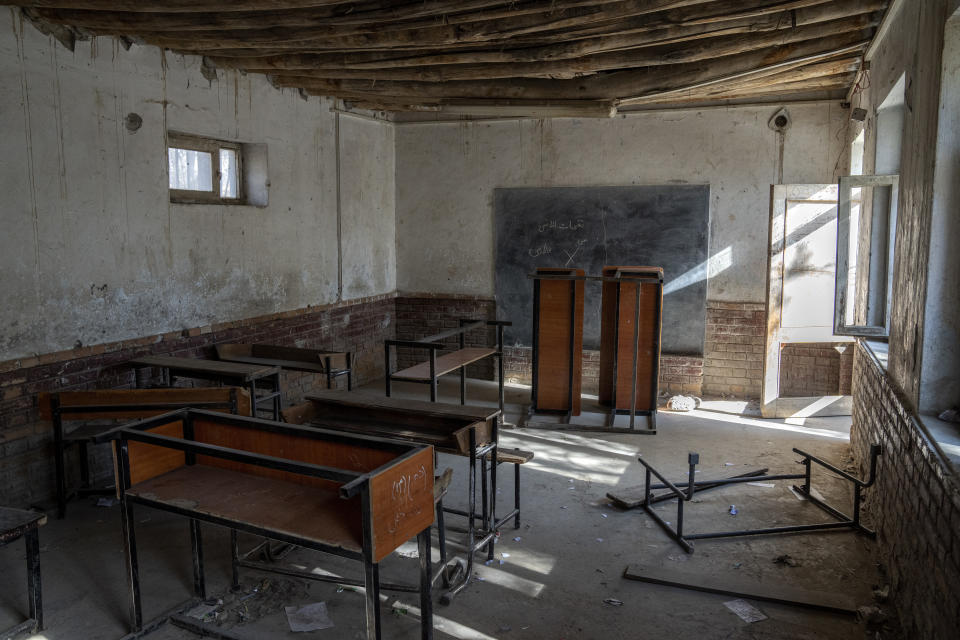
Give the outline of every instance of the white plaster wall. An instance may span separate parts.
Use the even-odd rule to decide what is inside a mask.
[[[73,53],[38,32],[10,9],[0,9],[0,268],[6,300],[0,308],[0,361],[33,354],[198,326],[336,301],[338,285],[337,195],[335,118],[328,100],[300,98],[296,92],[275,90],[264,77],[221,70],[213,83],[200,75],[199,58],[165,54],[155,47],[134,47],[126,52],[110,37],[78,43]],[[350,185],[362,185],[361,194],[350,186],[341,193],[341,204],[363,227],[344,226],[344,297],[392,292],[395,286],[393,221],[380,223],[393,206],[392,126],[372,122],[344,127],[339,140],[346,153]],[[168,129],[268,145],[270,191],[269,207],[169,204],[167,186],[165,134]],[[142,129],[128,133],[123,118],[133,111],[143,117]],[[371,262],[360,232],[383,259]],[[357,286],[355,273],[367,277],[367,286]]]
[[[920,411],[937,413],[960,404],[960,253],[956,250],[960,243],[960,108],[960,14],[952,16],[946,23],[943,54],[938,132],[928,275],[920,396]]]
[[[494,232],[493,189],[499,187],[525,187],[686,183],[711,185],[711,257],[729,249],[733,264],[710,279],[707,296],[714,300],[761,302],[765,300],[770,185],[778,181],[778,137],[766,124],[778,107],[774,106],[708,109],[635,114],[610,120],[586,119],[513,120],[396,125],[397,181],[397,238],[398,290],[406,292],[433,292],[490,296],[494,295]],[[793,122],[785,137],[783,181],[787,183],[834,183],[834,168],[843,157],[847,112],[834,103],[788,106]]]
[[[343,273],[344,298],[355,298],[396,290],[395,195],[395,174],[394,129],[392,125],[348,115],[340,115],[340,150],[342,218],[341,233],[344,258]]]

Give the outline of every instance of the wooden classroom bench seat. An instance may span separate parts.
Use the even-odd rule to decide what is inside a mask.
[[[231,528],[232,586],[239,587],[240,560],[237,536],[239,531],[363,562],[368,640],[381,640],[379,562],[412,537],[418,538],[421,638],[432,639],[432,592],[430,528],[434,520],[434,452],[430,446],[190,409],[184,409],[139,421],[113,430],[100,439],[113,441],[131,600],[131,624],[134,634],[143,630],[138,563],[134,530],[134,504],[140,504],[189,518],[193,558],[195,599],[206,599],[200,522],[206,522]]]
[[[335,378],[346,375],[347,379],[347,389],[352,390],[352,353],[348,351],[334,351],[263,344],[237,344],[215,344],[217,356],[220,360],[240,363],[276,366],[285,370],[320,374],[326,376],[328,388],[332,388],[332,384]]]
[[[460,371],[460,403],[465,405],[466,395],[466,367],[490,356],[498,359],[498,405],[502,414],[503,408],[503,382],[504,376],[503,353],[503,328],[512,324],[508,321],[481,321],[460,319],[458,328],[452,329],[417,340],[385,340],[385,374],[386,396],[391,397],[391,380],[430,384],[430,402],[436,402],[438,381],[439,377],[456,371]],[[415,365],[391,373],[391,348],[424,349],[428,351],[428,359]],[[485,329],[489,326],[497,327],[497,347],[465,347],[465,334],[476,329]],[[457,349],[449,353],[438,355],[438,351],[450,349],[441,341],[457,335],[459,344]]]
[[[118,426],[118,421],[124,422],[158,415],[178,408],[189,407],[217,410],[248,415],[251,411],[250,392],[237,387],[216,387],[210,388],[124,389],[41,393],[38,398],[40,419],[53,421],[58,518],[64,518],[68,499],[74,495],[101,495],[113,493],[113,487],[92,487],[90,481],[88,447],[101,435]],[[69,487],[66,478],[66,450],[73,445],[78,446],[81,483],[80,487]],[[64,422],[84,421],[80,425],[67,431]]]

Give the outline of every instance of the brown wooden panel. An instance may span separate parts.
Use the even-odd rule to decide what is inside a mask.
[[[359,496],[348,500],[341,499],[334,487],[305,485],[198,464],[183,467],[165,475],[145,481],[131,488],[129,494],[226,519],[230,521],[247,523],[266,529],[357,552],[362,548],[362,525]]]
[[[261,344],[219,344],[215,346],[219,360],[281,367],[287,369],[322,373],[326,373],[326,358],[329,357],[332,370],[345,369],[347,365],[345,352],[289,347]]]
[[[437,356],[436,360],[435,375],[440,376],[456,370],[460,367],[477,361],[496,353],[496,349],[477,347],[468,347],[453,352]],[[430,365],[427,361],[391,374],[392,379],[407,380],[430,381]]]
[[[136,405],[164,403],[174,403],[180,407],[188,407],[195,403],[208,402],[221,402],[228,406],[231,389],[235,389],[237,393],[238,415],[250,415],[250,398],[248,390],[237,387],[203,387],[195,388],[98,390],[46,393],[39,394],[40,417],[47,420],[52,419],[51,398],[57,395],[61,406],[111,406],[117,409],[100,413],[80,413],[60,412],[63,420],[136,419],[154,416],[176,409],[177,407],[148,410],[137,409]],[[229,412],[227,408],[211,410]],[[124,410],[125,405],[131,405],[129,409]]]
[[[573,304],[573,354],[572,415],[580,415],[584,298],[584,281],[540,280],[538,317],[539,327],[536,360],[534,364],[537,380],[537,409],[554,410],[566,410],[570,407],[567,391],[571,389],[570,374],[571,300]],[[539,268],[538,273],[562,274],[584,276],[583,269],[555,269]]]
[[[128,441],[128,453],[131,484],[136,484],[163,474],[185,465],[185,456],[184,452],[169,448],[133,441]],[[178,420],[148,430],[153,434],[179,438],[183,438],[183,428],[182,421]]]
[[[434,519],[434,507],[433,486],[434,482],[433,459],[433,449],[428,447],[393,466],[371,477],[370,486],[374,547],[373,551],[374,561],[379,562],[399,546],[431,525]]]
[[[195,441],[302,462],[361,472],[369,472],[394,459],[398,455],[393,451],[365,447],[361,445],[329,441],[235,426],[202,419],[194,419],[194,435]],[[198,456],[197,463],[312,486],[339,487],[339,483],[272,469],[205,456]]]
[[[616,307],[617,282],[604,282],[602,287],[600,380],[599,399],[602,404],[611,405],[615,400],[617,409],[629,409],[631,405],[631,392],[634,324],[638,287],[640,294],[639,327],[636,367],[637,372],[636,391],[636,410],[652,410],[656,408],[656,395],[654,391],[653,378],[659,366],[661,329],[656,313],[657,305],[662,303],[662,286],[655,283],[632,283],[625,278],[621,286],[619,318]],[[662,273],[662,269],[655,267],[631,267],[609,266],[603,269],[603,276],[612,276],[619,270],[628,270],[635,273],[649,272]],[[614,359],[617,365],[616,391],[613,387]]]
[[[281,417],[283,421],[292,424],[301,425],[310,422],[317,414],[316,405],[309,401],[300,404],[291,406],[281,411]]]
[[[217,360],[171,356],[146,356],[130,360],[129,364],[134,366],[168,368],[179,372],[185,377],[192,373],[210,376],[230,377],[247,380],[275,373],[275,367],[269,366],[239,363]]]

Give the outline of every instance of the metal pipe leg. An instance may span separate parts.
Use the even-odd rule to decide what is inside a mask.
[[[481,482],[481,521],[483,525],[486,529],[489,510],[489,499],[487,473],[487,463],[485,455],[480,458]]]
[[[65,453],[61,423],[60,425],[58,417],[54,425],[55,467],[56,472],[57,510],[57,516],[59,520],[65,518],[66,502]]]
[[[81,486],[84,488],[91,488],[89,463],[87,442],[83,441],[78,441],[78,453],[81,478]]]
[[[34,633],[43,629],[42,599],[39,538],[37,527],[25,532],[28,589],[29,609],[29,617],[35,620]]]
[[[122,498],[122,525],[126,559],[127,579],[131,597],[129,614],[130,614],[131,631],[136,632],[142,628],[142,609],[139,582],[139,574],[134,526],[133,505],[128,501]]]
[[[230,529],[230,536],[231,558],[231,586],[233,590],[238,590],[240,585],[239,572],[239,555],[238,533],[236,529]]]
[[[443,504],[442,499],[436,502],[436,516],[438,531],[438,542],[441,571],[441,577],[444,588],[449,588],[450,584],[446,569],[447,557],[445,527]]]
[[[421,625],[421,640],[432,640],[433,636],[432,591],[432,573],[430,528],[428,527],[418,535],[418,547],[420,567],[420,591]]]
[[[465,367],[460,367],[460,401],[461,405],[465,405],[466,385],[466,380]]]
[[[379,568],[378,564],[368,559],[364,561],[365,567],[365,580],[364,584],[365,590],[366,608],[367,640],[381,640],[381,629],[379,575]]]
[[[520,529],[520,502],[521,498],[520,477],[520,464],[514,464],[515,486],[514,493],[516,514],[514,520],[515,529]]]
[[[194,592],[197,597],[206,598],[203,562],[202,535],[201,537],[200,521],[190,518],[190,528],[193,566]]]

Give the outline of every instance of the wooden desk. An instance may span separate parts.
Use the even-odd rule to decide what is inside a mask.
[[[271,402],[269,410],[274,420],[279,420],[281,402],[280,385],[280,366],[241,363],[171,356],[145,356],[128,361],[134,367],[154,367],[164,371],[170,383],[174,377],[183,377],[207,380],[223,384],[234,384],[247,387],[250,392],[252,405],[251,415],[256,416],[261,404]],[[266,393],[257,394],[258,386],[267,385]]]
[[[332,351],[261,344],[219,344],[215,346],[218,359],[226,361],[273,366],[278,366],[286,370],[326,375],[327,388],[332,388],[334,378],[345,375],[347,379],[347,390],[352,390],[352,353],[348,351]]]
[[[442,599],[448,601],[468,584],[472,577],[474,552],[486,546],[489,560],[493,558],[493,540],[499,524],[495,512],[498,424],[500,409],[401,399],[374,397],[334,390],[328,390],[306,396],[306,402],[284,412],[284,417],[289,421],[325,429],[334,429],[359,434],[383,437],[432,446],[437,450],[469,458],[470,472],[468,483],[468,509],[464,511],[445,507],[446,511],[466,516],[468,520],[468,554],[466,574]],[[478,459],[481,466],[482,489],[481,512],[477,513],[475,478]],[[488,495],[486,463],[490,461],[490,491]],[[476,520],[481,520],[484,531],[477,531]],[[511,513],[505,520],[517,514]]]
[[[22,536],[25,540],[26,546],[27,578],[28,584],[29,618],[25,621],[0,633],[0,637],[7,638],[26,632],[35,634],[43,629],[40,565],[40,553],[38,527],[46,524],[47,518],[43,513],[4,507],[0,507],[0,548],[16,540]]]
[[[379,562],[414,535],[419,539],[421,635],[424,640],[433,638],[430,555],[430,528],[433,522],[433,452],[432,447],[185,408],[110,431],[114,444],[131,601],[131,625],[136,633],[143,629],[133,507],[140,504],[189,517],[193,556],[195,598],[206,598],[200,522],[208,522],[230,528],[234,587],[239,585],[237,530],[363,562],[368,640],[381,639]]]
[[[115,487],[91,487],[87,446],[96,441],[97,437],[121,424],[117,422],[103,424],[102,421],[127,421],[156,415],[185,407],[219,410],[244,415],[251,414],[250,396],[247,390],[234,387],[204,388],[128,389],[76,391],[41,393],[38,397],[39,414],[42,419],[51,421],[53,426],[58,518],[65,518],[67,501],[75,495],[114,494]],[[81,482],[80,487],[67,487],[66,450],[72,445],[78,446]],[[64,426],[64,421],[89,421],[67,432]]]

